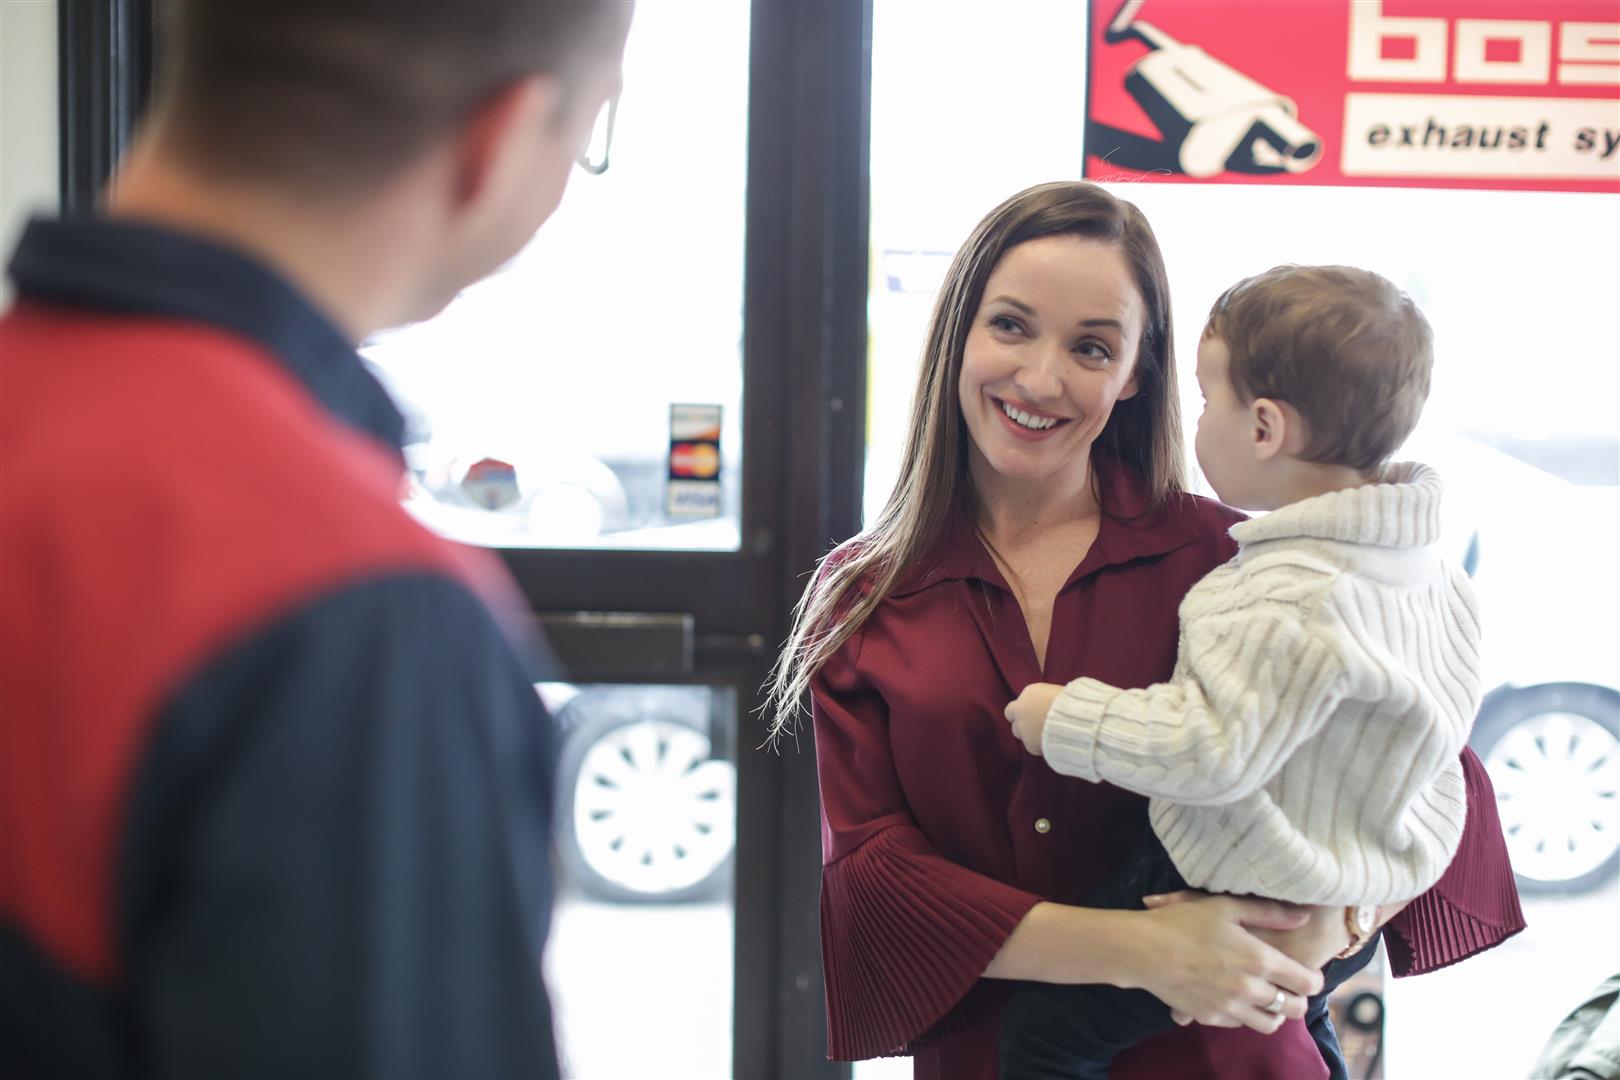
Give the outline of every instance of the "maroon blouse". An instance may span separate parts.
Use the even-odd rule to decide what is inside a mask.
[[[1032,906],[1043,899],[1074,904],[1122,862],[1146,817],[1147,799],[1113,787],[1061,776],[1022,749],[1002,717],[1005,705],[1028,683],[1092,676],[1123,687],[1143,687],[1170,676],[1177,648],[1179,602],[1193,583],[1236,552],[1227,530],[1242,515],[1211,501],[1183,495],[1161,511],[1144,515],[1145,495],[1130,473],[1103,470],[1105,515],[1097,539],[1057,596],[1044,671],[1039,668],[1018,603],[967,521],[954,522],[933,554],[909,574],[814,679],[812,701],[823,813],[822,947],[829,1019],[829,1057],[844,1060],[912,1053],[917,1077],[994,1077],[1003,983],[979,975]],[[1463,752],[1470,812],[1460,852],[1442,881],[1390,923],[1386,937],[1396,975],[1430,971],[1497,944],[1524,927],[1489,782],[1472,751]],[[1286,1078],[1326,1077],[1328,1072],[1303,1022],[1291,1021],[1270,1038],[1247,1030],[1191,1026],[1158,1035],[1118,1058],[1112,1074],[1121,1080],[1220,1075]]]

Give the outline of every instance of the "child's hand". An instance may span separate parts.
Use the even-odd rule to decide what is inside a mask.
[[[1035,683],[1026,687],[1018,697],[1005,708],[1005,716],[1011,725],[1014,736],[1019,739],[1030,753],[1041,756],[1041,741],[1047,714],[1053,701],[1063,688],[1059,685],[1047,683]]]

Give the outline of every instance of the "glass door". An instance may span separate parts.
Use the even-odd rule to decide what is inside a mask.
[[[782,4],[716,0],[702,4],[638,4],[626,51],[623,93],[599,118],[586,169],[576,173],[558,211],[526,249],[431,320],[375,336],[361,352],[407,413],[408,510],[447,538],[501,550],[545,629],[551,675],[538,687],[561,731],[557,799],[558,905],[546,961],[565,1072],[572,1077],[826,1074],[816,928],[818,844],[813,763],[809,752],[766,753],[759,697],[798,588],[828,538],[855,530],[864,326],[864,3]],[[812,271],[832,257],[850,268],[833,283]]]
[[[627,43],[622,96],[609,104],[560,208],[522,252],[428,321],[376,336],[361,351],[408,415],[408,510],[452,540],[504,549],[735,553],[740,549],[744,298],[750,12],[747,0],[718,0],[702,5],[641,5]],[[663,597],[648,593],[616,619],[579,614],[547,620],[561,652],[555,679],[538,687],[561,731],[556,799],[558,897],[546,963],[566,1076],[719,1076],[731,1073],[738,710],[736,685],[602,682],[661,664],[679,678],[692,677],[689,640],[695,621],[649,613]],[[616,647],[627,653],[608,665],[597,662]]]

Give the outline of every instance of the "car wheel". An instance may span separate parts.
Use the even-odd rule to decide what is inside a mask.
[[[1471,743],[1481,758],[1496,790],[1498,809],[1510,857],[1521,891],[1528,893],[1581,893],[1620,873],[1620,695],[1604,688],[1585,684],[1554,684],[1507,691],[1489,702],[1479,718]]]
[[[713,757],[705,717],[688,717],[672,711],[645,712],[634,696],[608,695],[582,695],[567,706],[582,713],[572,719],[559,765],[557,848],[568,876],[587,896],[619,902],[680,902],[707,898],[721,893],[729,882],[735,842],[735,765]]]

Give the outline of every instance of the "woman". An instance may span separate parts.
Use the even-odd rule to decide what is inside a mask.
[[[1126,912],[1084,910],[1076,902],[1122,863],[1145,820],[1145,799],[1059,775],[1021,749],[1001,713],[1025,684],[1088,675],[1131,688],[1167,678],[1176,655],[1176,608],[1187,588],[1235,551],[1226,531],[1241,515],[1185,493],[1167,284],[1156,240],[1138,210],[1088,183],[1055,183],[1020,193],[987,216],[958,253],[935,305],[901,480],[876,526],[829,557],[803,602],[774,687],[779,730],[806,688],[811,691],[823,809],[822,932],[832,1058],[849,1059],[912,1052],[917,1077],[995,1077],[997,1024],[1006,979],[1106,983],[1147,989],[1199,1024],[1154,1037],[1116,1060],[1114,1076],[1326,1076],[1338,1050],[1327,1033],[1320,1049],[1301,1017],[1320,976],[1249,932],[1258,928],[1297,956],[1329,956],[1350,939],[1339,908],[1306,917],[1265,901],[1217,896]],[[1472,754],[1464,753],[1471,812],[1461,851],[1445,879],[1390,922],[1390,955],[1400,974],[1432,969],[1496,944],[1523,926],[1488,783]]]

